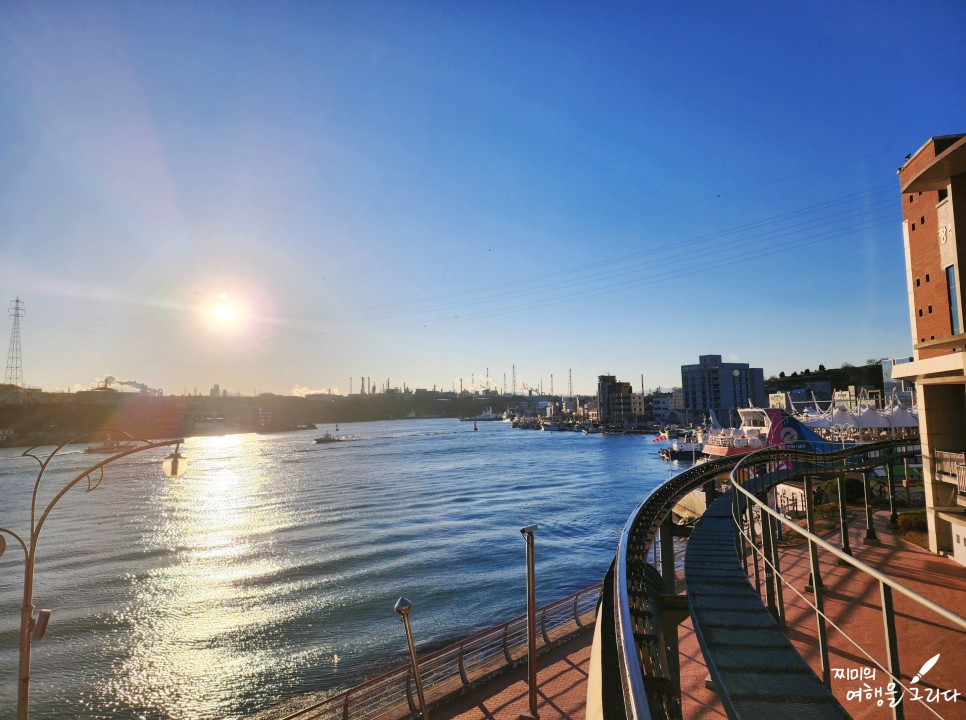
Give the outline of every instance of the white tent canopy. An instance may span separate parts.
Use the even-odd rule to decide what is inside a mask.
[[[879,411],[872,407],[865,407],[855,418],[861,428],[886,428],[890,427],[890,423]]]
[[[909,409],[901,405],[886,410],[883,414],[893,428],[908,427],[917,427],[919,424],[919,417]]]
[[[855,417],[841,407],[836,407],[829,416],[829,420],[832,426],[843,427],[847,426],[852,427],[858,427],[859,423]]]

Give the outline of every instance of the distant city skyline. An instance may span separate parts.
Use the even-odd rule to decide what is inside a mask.
[[[966,99],[949,89],[966,85],[966,60],[959,48],[966,16],[957,4],[858,6],[827,3],[735,8],[705,1],[674,8],[621,2],[603,7],[518,4],[258,3],[148,5],[108,1],[62,5],[12,1],[0,9],[0,301],[24,300],[21,332],[24,382],[50,390],[85,388],[110,374],[178,395],[184,390],[349,393],[349,379],[446,390],[488,375],[501,390],[516,365],[517,386],[566,388],[571,369],[576,393],[593,394],[598,374],[612,374],[636,388],[681,385],[681,367],[711,353],[776,374],[912,354],[896,169],[931,136],[964,131]],[[908,38],[921,25],[929,37]],[[0,334],[7,350],[10,320]]]

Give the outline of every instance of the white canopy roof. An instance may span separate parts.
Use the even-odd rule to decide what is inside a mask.
[[[915,414],[909,409],[902,405],[886,410],[883,414],[889,422],[892,427],[917,427],[919,423],[918,415]]]
[[[837,426],[841,427],[845,426],[858,427],[859,423],[855,417],[841,407],[836,407],[829,416],[829,420],[833,426]]]
[[[889,421],[876,409],[872,407],[866,407],[855,417],[860,427],[865,428],[885,428],[890,427]]]

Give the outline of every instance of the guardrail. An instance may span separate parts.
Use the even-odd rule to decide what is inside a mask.
[[[428,706],[437,705],[501,671],[526,659],[527,647],[526,614],[481,632],[419,659],[419,670]],[[280,720],[398,720],[418,715],[413,675],[410,664],[394,670],[286,716]],[[586,627],[592,626],[596,619],[596,609],[601,583],[537,609],[537,652],[561,642]]]
[[[787,587],[815,611],[823,683],[831,688],[827,626],[835,627],[870,662],[887,674],[891,687],[899,689],[898,698],[890,703],[894,719],[904,718],[905,695],[924,703],[900,678],[900,665],[894,596],[901,595],[917,604],[919,612],[903,611],[907,623],[910,618],[922,619],[929,613],[966,632],[966,619],[926,598],[852,556],[846,547],[838,548],[814,534],[813,508],[809,499],[812,479],[842,474],[845,469],[867,471],[899,457],[914,455],[919,449],[918,444],[886,441],[825,454],[817,454],[776,449],[762,451],[746,456],[730,475],[736,491],[733,500],[733,512],[739,551],[745,558],[750,553],[754,568],[745,568],[752,574],[759,593],[764,592],[764,603],[776,618],[785,622],[783,587]],[[824,613],[824,592],[818,556],[818,550],[834,555],[839,563],[865,574],[878,583],[885,643],[883,660],[876,659],[873,651],[862,647]],[[791,532],[802,536],[808,544],[810,579],[802,592],[781,574],[777,543],[779,522],[786,539]],[[808,528],[804,529],[774,510],[766,500],[769,488],[791,479],[805,482],[806,511]],[[927,707],[938,718],[938,713]]]
[[[677,475],[649,493],[632,513],[621,535],[615,565],[613,598],[614,638],[623,704],[622,713],[603,708],[603,719],[624,718],[631,720],[677,717],[680,713],[674,651],[673,639],[665,639],[656,615],[670,588],[657,589],[654,584],[655,569],[672,556],[655,541],[660,540],[659,531],[676,503],[687,494],[723,473],[732,471],[742,459],[759,453],[808,454],[779,447],[750,454],[718,458],[693,467]],[[852,472],[882,466],[895,460],[916,455],[921,451],[917,440],[890,440],[858,446],[863,450],[842,449],[842,442],[826,442],[819,445],[825,451],[818,453],[829,464],[822,471],[827,478],[842,470]],[[857,452],[867,453],[860,463],[857,458]],[[890,464],[890,490],[894,488]]]
[[[632,513],[621,534],[615,565],[614,590],[614,611],[617,654],[623,696],[625,717],[631,720],[648,720],[652,717],[668,717],[677,714],[671,706],[676,702],[672,690],[677,681],[666,654],[653,639],[661,631],[655,627],[653,608],[648,608],[648,599],[654,596],[653,583],[648,583],[648,557],[655,549],[654,541],[662,524],[669,515],[675,504],[688,493],[736,465],[740,456],[732,456],[709,461],[688,469],[651,491]],[[662,552],[666,559],[670,555]]]

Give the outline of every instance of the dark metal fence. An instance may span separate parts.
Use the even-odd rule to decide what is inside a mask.
[[[428,706],[432,706],[452,697],[497,673],[526,659],[527,645],[526,619],[525,614],[419,659],[419,670]],[[419,714],[412,668],[408,664],[286,716],[280,720],[398,720]],[[538,651],[558,643],[595,622],[597,601],[602,586],[598,584],[537,609],[536,619]]]

